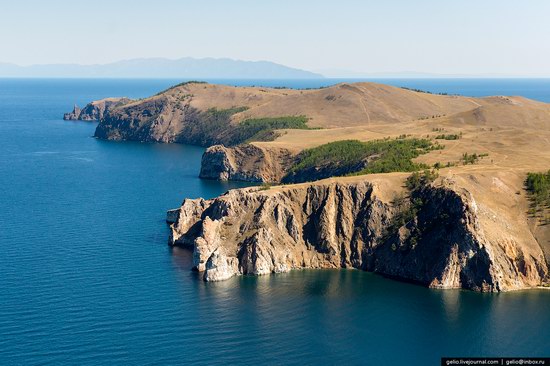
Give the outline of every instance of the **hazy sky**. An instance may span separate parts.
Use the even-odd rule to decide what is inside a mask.
[[[40,63],[105,63],[123,59],[147,57],[225,57],[248,60],[266,60],[310,70],[341,69],[367,72],[408,71],[439,73],[502,73],[550,77],[550,0],[381,0],[377,1],[359,0],[304,1],[294,0],[150,0],[146,1],[106,0],[0,0],[0,62],[11,62],[24,65]]]

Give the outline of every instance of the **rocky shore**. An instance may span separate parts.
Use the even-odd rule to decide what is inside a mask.
[[[409,194],[403,202],[397,203],[404,193],[399,183],[400,177],[378,177],[332,180],[266,189],[252,188],[233,190],[213,200],[186,199],[180,208],[170,212],[171,230],[171,244],[192,247],[194,266],[206,281],[219,281],[238,275],[259,275],[305,268],[355,268],[435,288],[461,288],[484,292],[514,290],[539,286],[548,280],[548,267],[541,249],[525,223],[517,234],[501,231],[507,224],[487,221],[494,213],[486,204],[480,208],[472,193],[452,179],[445,179]],[[411,207],[415,204],[414,215],[403,221]]]
[[[82,109],[76,105],[74,107],[72,112],[65,113],[63,117],[64,120],[71,120],[94,121],[100,121],[106,114],[106,112],[113,108],[129,103],[131,99],[125,98],[106,98],[98,101],[94,101],[88,104]]]

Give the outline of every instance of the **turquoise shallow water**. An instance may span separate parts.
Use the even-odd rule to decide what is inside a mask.
[[[167,245],[168,230],[164,222],[166,210],[177,206],[184,197],[211,197],[241,185],[199,180],[197,176],[202,149],[191,146],[109,142],[92,139],[95,123],[61,121],[61,116],[76,102],[82,105],[90,100],[115,95],[142,97],[152,94],[178,81],[160,80],[0,80],[0,354],[0,365],[69,364],[85,365],[108,364],[356,364],[389,365],[404,361],[411,365],[438,364],[440,356],[548,356],[550,340],[550,291],[528,291],[500,294],[480,294],[462,291],[439,291],[397,282],[359,271],[300,271],[272,276],[235,278],[221,283],[202,283],[191,270],[191,252],[181,249],[170,249]],[[522,94],[550,102],[550,81],[466,81],[392,80],[394,84],[469,95]],[[223,81],[229,83],[303,86],[312,88],[332,81]]]

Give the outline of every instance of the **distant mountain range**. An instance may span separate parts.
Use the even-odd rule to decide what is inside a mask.
[[[67,78],[190,78],[202,79],[206,78],[213,79],[217,78],[270,79],[300,79],[323,78],[323,75],[304,70],[293,68],[267,61],[246,61],[223,58],[195,58],[188,57],[174,60],[161,58],[134,59],[105,64],[88,65],[70,64],[51,64],[23,66],[7,63],[0,63],[0,77],[25,77],[54,78],[58,77]]]
[[[311,71],[294,68],[268,61],[247,61],[224,58],[198,58],[187,57],[179,59],[149,58],[132,59],[103,64],[84,65],[78,64],[41,64],[26,66],[0,62],[0,77],[31,78],[149,78],[204,79],[311,79],[328,78],[351,79],[359,80],[364,79],[395,78],[498,78],[521,77],[539,77],[535,75],[516,75],[491,73],[469,74],[443,74],[411,71],[389,72],[364,72],[341,69],[326,69]]]
[[[522,74],[502,73],[453,73],[438,73],[410,71],[365,72],[342,69],[322,69],[314,71],[328,78],[352,79],[356,80],[371,79],[415,79],[438,78],[546,78],[547,76],[526,73]]]

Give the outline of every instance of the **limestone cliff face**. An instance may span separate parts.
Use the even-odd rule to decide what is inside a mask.
[[[167,97],[159,97],[157,98],[143,101],[126,105],[121,108],[114,108],[104,115],[97,127],[95,133],[95,137],[102,139],[113,140],[123,140],[149,142],[157,142],[168,143],[179,142],[178,137],[182,131],[182,123],[179,121],[186,121],[195,111],[186,112],[188,108],[177,108]]]
[[[87,105],[82,109],[75,105],[72,112],[65,113],[63,117],[64,120],[100,121],[106,113],[106,112],[115,107],[121,106],[131,101],[127,98],[108,98],[92,102]]]
[[[241,274],[257,275],[287,271],[300,268],[357,268],[436,288],[464,288],[479,291],[504,291],[537,286],[547,280],[548,269],[541,250],[527,246],[511,237],[507,243],[501,243],[501,237],[486,231],[475,199],[467,190],[448,184],[427,187],[413,193],[410,199],[415,205],[414,215],[405,220],[403,212],[412,209],[411,203],[397,205],[387,192],[389,184],[382,179],[356,180],[324,181],[316,183],[272,188],[268,190],[253,188],[234,190],[212,200],[186,199],[179,209],[171,212],[171,244],[193,247],[194,268],[204,273],[205,281],[223,280]]]
[[[200,178],[223,180],[234,180],[254,182],[277,182],[281,181],[287,169],[292,163],[295,156],[290,150],[279,148],[265,148],[250,144],[245,144],[234,147],[226,147],[222,145],[216,145],[208,148],[202,156]]]

